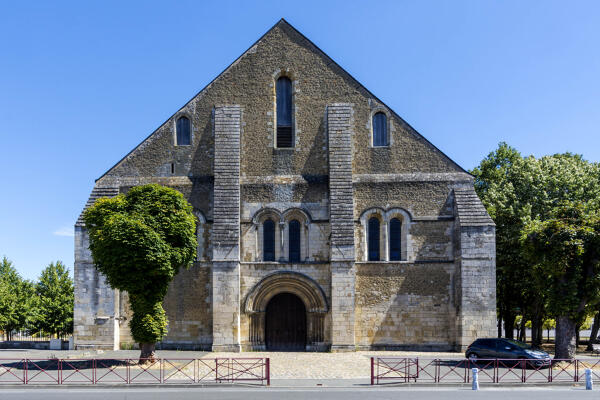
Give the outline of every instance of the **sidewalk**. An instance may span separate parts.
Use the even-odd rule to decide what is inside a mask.
[[[361,380],[368,383],[370,378],[370,356],[439,358],[450,359],[464,359],[464,353],[443,353],[392,351],[355,352],[339,353],[279,352],[259,352],[225,353],[162,350],[157,352],[158,357],[168,359],[209,358],[270,358],[271,372],[271,379],[316,379],[320,380],[339,379]],[[0,350],[0,359],[21,359],[26,358],[35,359],[62,358],[66,359],[91,358],[105,359],[110,358],[122,359],[126,358],[137,359],[139,355],[139,350],[107,351],[61,351],[39,350]]]

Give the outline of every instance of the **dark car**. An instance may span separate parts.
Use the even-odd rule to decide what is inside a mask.
[[[526,359],[535,366],[543,366],[551,364],[551,358],[549,354],[543,351],[533,349],[530,345],[516,340],[500,338],[483,338],[475,340],[472,344],[468,346],[465,352],[466,357],[472,361],[476,361],[479,359]]]

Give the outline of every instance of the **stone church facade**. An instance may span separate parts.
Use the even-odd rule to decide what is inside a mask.
[[[281,20],[231,65],[96,182],[86,207],[102,196],[115,196],[138,184],[159,183],[183,192],[197,215],[198,255],[190,269],[181,271],[171,284],[164,305],[169,321],[169,333],[158,347],[168,348],[240,351],[278,349],[313,351],[371,349],[461,350],[477,337],[495,335],[495,227],[473,189],[473,177],[448,158],[286,21]],[[75,226],[75,289],[74,338],[76,348],[118,348],[131,345],[127,294],[111,289],[92,264],[86,229],[80,216]]]

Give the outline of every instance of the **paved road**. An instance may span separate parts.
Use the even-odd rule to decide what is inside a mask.
[[[385,399],[422,400],[434,398],[438,400],[449,399],[455,400],[459,398],[463,400],[477,399],[496,400],[516,399],[539,400],[594,399],[599,398],[598,391],[586,391],[580,388],[569,388],[491,389],[474,391],[463,388],[459,389],[431,388],[355,388],[342,389],[338,388],[308,389],[245,388],[142,388],[108,389],[97,388],[91,389],[58,389],[5,389],[0,391],[0,399],[55,400],[83,399],[88,400],[117,400],[190,399],[249,400],[253,399],[262,400],[330,399],[335,400],[381,400]]]

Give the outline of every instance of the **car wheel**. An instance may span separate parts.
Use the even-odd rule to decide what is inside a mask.
[[[478,354],[474,353],[470,353],[468,356],[468,358],[471,362],[475,363],[477,362],[479,358]]]

